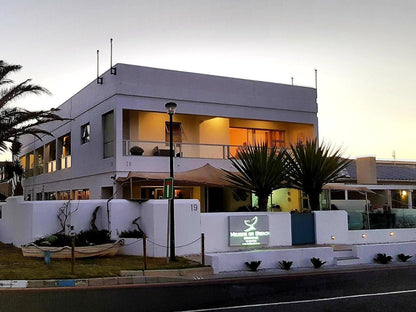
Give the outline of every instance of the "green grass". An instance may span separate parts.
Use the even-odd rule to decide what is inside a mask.
[[[31,258],[23,257],[20,248],[4,244],[0,242],[0,280],[23,280],[46,279],[85,278],[120,276],[120,270],[141,270],[144,268],[143,257],[139,256],[118,256],[103,258],[98,258],[76,259],[74,270],[74,274],[71,274],[71,260],[58,260],[52,259],[50,264],[46,265],[43,258]],[[199,263],[179,257],[177,257],[177,261],[169,263],[166,258],[151,258],[147,257],[147,269],[171,269],[188,268],[201,266]]]

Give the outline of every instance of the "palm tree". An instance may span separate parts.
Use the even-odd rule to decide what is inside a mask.
[[[259,211],[266,211],[268,198],[272,191],[282,187],[285,179],[284,166],[284,152],[275,146],[268,147],[267,141],[259,144],[242,146],[238,148],[235,157],[229,158],[238,173],[232,172],[225,170],[227,180],[232,183],[237,187],[254,193],[258,198]]]
[[[57,109],[35,111],[31,111],[16,107],[10,107],[10,103],[27,94],[41,94],[43,93],[50,94],[48,90],[38,85],[31,84],[29,79],[17,84],[12,80],[8,78],[9,75],[16,72],[23,67],[19,65],[12,65],[0,60],[0,152],[11,151],[13,160],[8,170],[15,169],[15,173],[21,177],[21,166],[19,167],[18,155],[20,151],[19,137],[30,134],[40,138],[40,135],[51,135],[51,133],[39,128],[40,125],[53,121],[60,120],[67,120],[63,118],[56,114]],[[20,177],[14,176],[12,181],[18,181]]]
[[[308,195],[310,205],[312,210],[320,210],[319,196],[325,184],[337,181],[342,176],[342,172],[349,164],[352,161],[341,157],[341,149],[332,149],[329,145],[323,144],[319,145],[317,139],[307,140],[305,144],[299,143],[294,146],[290,144],[291,152],[286,152],[286,168],[288,181],[291,187],[302,190]]]
[[[56,114],[57,109],[34,111],[29,111],[25,109],[14,107],[9,107],[8,104],[26,94],[41,94],[43,93],[50,94],[48,90],[38,85],[31,84],[29,79],[14,85],[14,81],[8,78],[9,75],[21,69],[21,65],[10,65],[0,59],[0,151],[4,151],[8,150],[7,143],[11,143],[23,135],[30,134],[37,136],[44,134],[50,135],[49,131],[41,130],[38,126],[52,121],[65,119]]]

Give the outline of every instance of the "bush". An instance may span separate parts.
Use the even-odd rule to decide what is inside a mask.
[[[291,266],[293,263],[292,261],[288,261],[282,260],[284,261],[279,261],[279,265],[282,270],[290,270]]]
[[[75,235],[75,246],[86,246],[102,244],[112,242],[110,232],[107,230],[97,230],[99,231],[91,230],[83,231]],[[62,247],[65,246],[72,246],[72,236],[62,233],[56,233],[54,234],[34,241],[34,244],[41,246]]]
[[[402,262],[405,262],[409,259],[413,257],[410,255],[406,255],[402,253],[397,255],[398,259]]]
[[[76,246],[85,246],[92,245],[103,244],[111,242],[111,235],[109,231],[107,230],[89,230],[85,231],[82,231],[75,236],[75,242]]]
[[[252,261],[250,262],[245,262],[245,263],[250,270],[253,271],[257,271],[257,270],[261,263],[261,261]]]
[[[120,238],[143,238],[144,233],[142,231],[136,230],[127,230],[125,231],[121,231],[121,233],[119,235]]]
[[[320,258],[316,258],[314,257],[310,259],[311,263],[312,263],[315,269],[319,268],[326,263],[326,261],[322,261]]]
[[[374,258],[374,261],[381,264],[388,264],[392,259],[392,257],[390,256],[388,256],[384,253],[379,253],[378,252],[377,257]]]

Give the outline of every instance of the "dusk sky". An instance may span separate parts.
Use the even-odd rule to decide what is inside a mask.
[[[100,72],[109,69],[110,38],[113,38],[113,63],[122,63],[289,84],[292,76],[296,85],[315,87],[314,70],[318,70],[319,139],[344,149],[344,156],[355,157],[372,155],[380,159],[393,159],[393,150],[399,160],[416,160],[416,96],[416,0],[287,0],[146,0],[113,1],[103,0],[0,0],[1,39],[0,58],[9,63],[23,65],[21,72],[11,77],[18,82],[28,78],[50,90],[53,95],[31,96],[21,99],[15,103],[29,109],[44,109],[57,107],[96,77],[96,49],[100,50]]]

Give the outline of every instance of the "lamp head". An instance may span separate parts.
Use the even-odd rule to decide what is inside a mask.
[[[177,107],[177,104],[173,102],[169,102],[165,104],[165,108],[166,108],[168,114],[170,115],[174,115]]]

